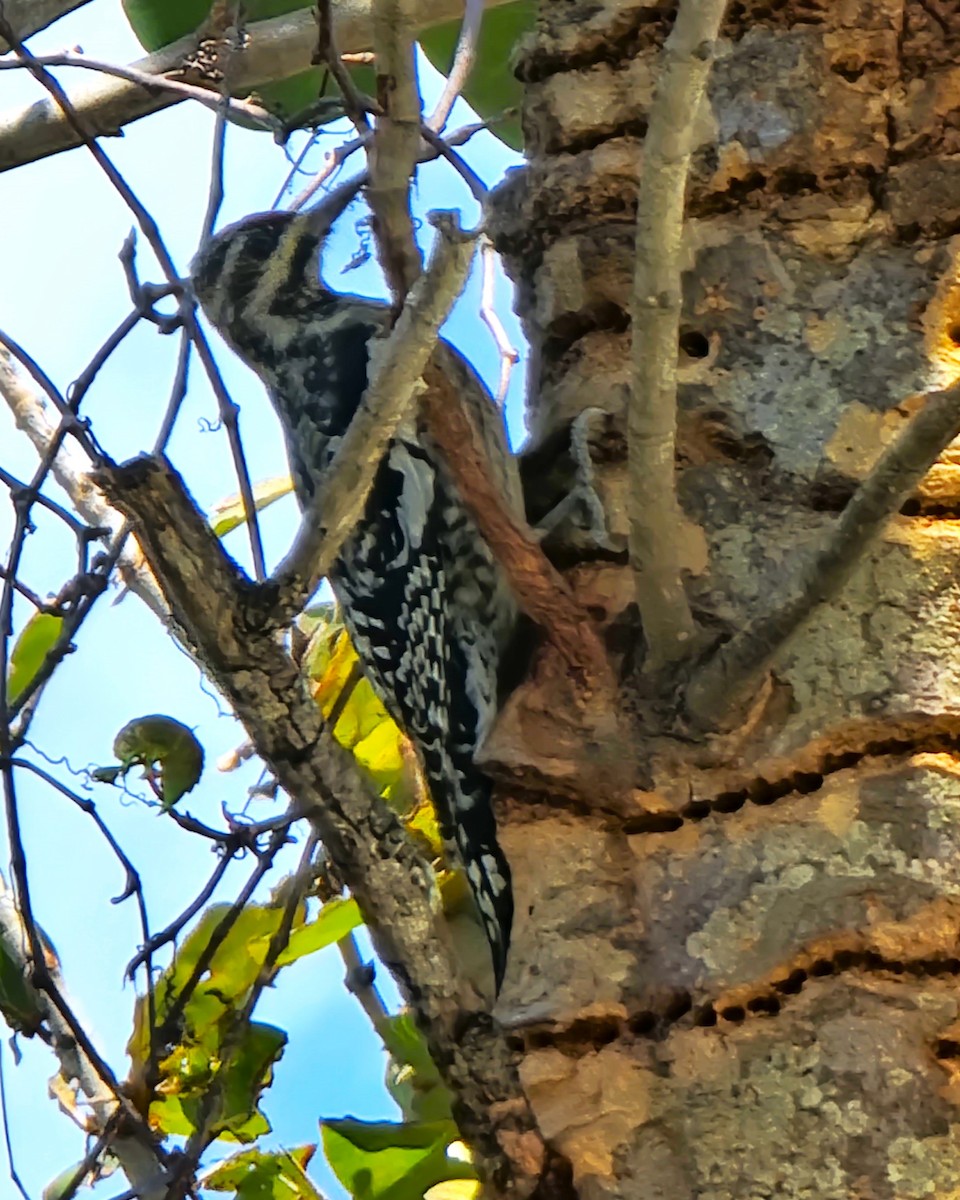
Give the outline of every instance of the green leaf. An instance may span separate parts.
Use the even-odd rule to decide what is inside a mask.
[[[336,898],[324,904],[316,920],[303,925],[291,935],[288,946],[278,958],[278,965],[282,966],[338,942],[354,929],[364,923],[356,900]]]
[[[157,1022],[163,1024],[216,934],[218,946],[184,1006],[177,1026],[166,1033],[171,1040],[159,1065],[159,1082],[139,1099],[143,1107],[149,1106],[150,1126],[165,1134],[190,1137],[204,1113],[204,1096],[216,1086],[221,1103],[209,1126],[217,1137],[248,1143],[271,1128],[257,1106],[260,1092],[271,1083],[273,1066],[284,1050],[287,1034],[271,1025],[250,1023],[237,1034],[236,1022],[265,963],[270,944],[283,922],[285,903],[275,901],[269,904],[247,904],[221,939],[218,930],[233,906],[222,904],[209,907],[181,945],[172,963],[154,985]],[[306,922],[306,905],[302,903],[294,914],[290,942],[276,964],[276,970],[339,940],[362,922],[355,900],[334,899],[323,906],[314,921]],[[145,1070],[149,1057],[148,1011],[145,996],[137,1001],[134,1032],[128,1044],[133,1089],[150,1087]]]
[[[71,1165],[61,1172],[45,1186],[42,1192],[42,1200],[60,1200],[72,1183],[77,1173],[84,1164],[82,1160]]]
[[[123,727],[114,740],[113,751],[126,771],[137,765],[145,767],[150,778],[158,764],[163,808],[168,810],[196,785],[202,773],[204,762],[204,751],[194,734],[187,726],[168,716],[154,714],[133,720]],[[107,769],[100,768],[101,779]]]
[[[141,44],[147,51],[154,51],[182,37],[196,29],[205,21],[211,10],[212,0],[123,0],[123,5],[128,21]],[[310,0],[245,0],[244,11],[248,21],[262,20],[311,6]]]
[[[306,1169],[316,1149],[316,1145],[305,1145],[285,1151],[265,1152],[256,1149],[241,1152],[216,1165],[202,1180],[203,1188],[214,1191],[234,1191],[238,1200],[321,1200],[320,1194],[306,1175]]]
[[[264,962],[270,941],[279,928],[283,917],[283,906],[248,904],[240,913],[214,954],[202,981],[226,1004],[243,1000],[256,979]],[[197,963],[224,918],[232,909],[231,905],[225,903],[210,906],[187,937],[156,989],[158,1000],[179,992],[192,974]],[[302,922],[302,914],[294,923],[295,930]]]
[[[201,1119],[205,1119],[205,1126],[215,1137],[247,1143],[271,1131],[270,1123],[257,1107],[260,1094],[272,1082],[273,1066],[281,1057],[287,1041],[286,1032],[274,1026],[251,1021],[238,1040],[229,1028],[232,1024],[230,1012],[218,1026],[208,1028],[201,1042],[192,1045],[187,1039],[160,1063],[159,1095],[150,1106],[149,1117],[151,1127],[165,1134],[189,1137],[195,1132]],[[211,1088],[217,1089],[218,1107],[212,1115],[208,1115],[208,1094]],[[232,1036],[225,1040],[229,1029]]]
[[[483,119],[494,118],[508,109],[519,109],[522,96],[521,87],[512,70],[513,52],[520,38],[534,28],[536,5],[532,0],[516,0],[512,3],[485,10],[477,44],[475,64],[462,94],[464,98]],[[455,21],[435,26],[422,32],[419,42],[431,63],[445,75],[450,71],[460,29],[460,21]],[[495,124],[490,131],[515,150],[522,147],[522,130],[516,115]]]
[[[345,1119],[321,1122],[323,1148],[331,1168],[355,1200],[419,1200],[427,1189],[437,1183],[456,1178],[477,1178],[472,1165],[447,1157],[447,1146],[459,1137],[453,1121],[407,1123],[369,1122]]]
[[[11,1030],[32,1037],[43,1025],[43,1014],[37,994],[24,977],[23,970],[17,960],[0,941],[0,1011]]]
[[[452,1094],[443,1081],[433,1061],[424,1038],[409,1013],[403,1012],[389,1018],[379,1026],[378,1031],[390,1056],[386,1077],[386,1086],[407,1120],[424,1122],[452,1121]]]
[[[211,510],[210,523],[214,533],[220,538],[245,523],[246,519],[242,497],[238,494],[233,494],[217,502]],[[259,513],[293,490],[292,480],[288,474],[271,477],[253,484],[254,509]]]
[[[12,705],[26,692],[42,667],[48,654],[59,638],[63,628],[63,618],[48,613],[36,612],[28,620],[19,634],[10,656],[7,681],[7,702]]]

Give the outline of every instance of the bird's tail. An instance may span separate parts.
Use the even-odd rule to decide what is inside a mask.
[[[448,850],[452,850],[463,865],[491,950],[496,989],[499,993],[505,972],[514,912],[509,865],[499,845],[492,805],[492,782],[475,765],[471,756],[459,755],[453,757],[443,746],[421,747],[426,778]]]

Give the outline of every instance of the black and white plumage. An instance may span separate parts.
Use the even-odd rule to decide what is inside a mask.
[[[496,717],[499,664],[517,617],[516,607],[496,560],[460,498],[442,458],[417,415],[401,425],[380,466],[360,524],[343,548],[329,578],[363,667],[387,709],[417,747],[446,842],[463,861],[490,943],[497,989],[503,979],[513,914],[509,867],[497,841],[489,780],[474,764],[474,755]],[[322,242],[304,216],[272,212],[249,218],[222,231],[205,246],[193,264],[193,287],[205,313],[236,353],[263,379],[281,422],[299,504],[306,510],[366,390],[369,340],[386,330],[390,310],[383,303],[331,292],[320,281],[318,257]],[[497,409],[476,374],[453,348],[443,341],[438,348],[444,373],[454,382],[482,438],[506,499],[520,511],[519,479]]]

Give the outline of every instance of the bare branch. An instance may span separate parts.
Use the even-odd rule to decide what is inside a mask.
[[[284,621],[300,609],[321,578],[327,575],[344,541],[356,527],[381,460],[401,420],[411,408],[418,393],[418,384],[437,340],[438,332],[465,280],[474,251],[475,235],[464,234],[451,214],[431,214],[438,231],[429,267],[411,292],[389,339],[375,358],[369,386],[309,512],[305,512],[296,543],[275,574],[283,595],[278,608]]]
[[[488,328],[499,352],[501,361],[500,376],[496,398],[498,406],[503,407],[507,394],[512,370],[520,358],[519,352],[512,344],[495,308],[494,296],[495,269],[497,260],[495,248],[489,238],[483,236],[481,245],[482,278],[480,316]]]
[[[311,10],[307,9],[247,25],[245,44],[237,56],[232,77],[235,91],[242,95],[269,82],[309,69],[316,44],[316,25]],[[57,105],[47,100],[0,114],[0,172],[81,145],[83,141]],[[127,124],[180,101],[180,96],[146,90],[142,85],[124,80],[106,81],[77,93],[73,104],[85,127],[93,137],[118,135]],[[373,0],[356,0],[349,4],[334,4],[334,30],[337,42],[343,51],[358,52],[370,49]],[[192,34],[130,65],[133,69],[148,75],[162,75],[180,71],[195,58],[200,40],[197,34]],[[462,0],[409,0],[416,30],[459,18],[462,10]],[[210,88],[215,96],[220,82],[198,76],[193,82]],[[20,0],[19,8],[23,10],[31,0]],[[489,0],[499,5],[509,0]]]
[[[359,94],[348,69],[343,62],[336,43],[331,0],[319,0],[316,11],[318,33],[315,61],[327,66],[340,92],[346,115],[354,125],[358,135],[363,138],[372,131],[367,114],[368,102]]]
[[[421,104],[417,82],[414,43],[417,33],[415,0],[373,0],[373,46],[376,57],[377,102],[380,109],[368,155],[370,179],[367,189],[367,201],[372,212],[380,264],[397,308],[421,271],[421,256],[416,242],[409,202],[410,182],[415,173],[420,149]]]
[[[474,64],[484,9],[484,0],[465,0],[464,13],[453,63],[441,94],[432,113],[426,123],[433,132],[438,133],[444,128],[454,105],[468,79]]]
[[[943,451],[960,433],[960,383],[946,390],[929,394],[924,404],[883,454],[856,492],[820,548],[815,551],[786,590],[784,601],[724,644],[691,680],[686,695],[687,711],[704,725],[716,725],[737,701],[742,699],[764,670],[821,607],[832,600],[871,551],[889,518],[897,511]]]
[[[138,84],[152,94],[166,92],[174,98],[192,99],[215,112],[222,108],[222,99],[212,90],[161,75],[154,75],[130,66],[121,66],[68,51],[61,53],[35,56],[34,61],[44,67],[68,67],[86,70]],[[267,110],[252,102],[228,98],[227,109],[230,116],[243,118],[245,123],[252,123],[266,130],[277,131],[280,122]],[[0,60],[0,70],[21,70],[27,68],[23,61]]]
[[[628,416],[630,559],[636,578],[637,599],[647,644],[647,669],[654,671],[689,654],[696,631],[679,570],[682,516],[677,497],[675,457],[678,336],[681,305],[681,249],[685,193],[692,148],[694,123],[706,86],[725,0],[681,0],[674,28],[666,41],[643,149],[643,165],[638,202],[634,285],[632,311],[633,387]]]
[[[48,406],[39,392],[30,387],[16,369],[10,355],[3,351],[0,355],[0,396],[12,412],[17,427],[28,436],[41,459],[48,453],[57,435],[58,426],[48,415]],[[89,465],[76,450],[67,445],[61,445],[53,458],[51,474],[70,499],[75,509],[92,526],[109,528],[116,536],[123,524],[123,519],[108,503],[89,476]],[[124,586],[136,594],[161,620],[166,621],[168,614],[165,603],[156,583],[136,549],[126,549],[120,558],[119,569]]]

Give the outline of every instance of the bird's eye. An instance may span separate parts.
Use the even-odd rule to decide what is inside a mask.
[[[276,251],[286,227],[286,223],[272,222],[249,229],[243,242],[243,258],[251,263],[266,263]]]

